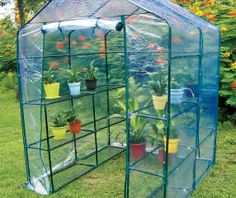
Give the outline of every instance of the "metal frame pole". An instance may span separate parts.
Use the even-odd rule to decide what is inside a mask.
[[[21,29],[19,29],[17,33],[17,42],[16,40],[17,48],[17,62],[18,80],[18,88],[20,100],[20,107],[21,117],[22,131],[22,135],[24,146],[24,150],[25,164],[26,170],[27,182],[30,182],[30,178],[31,176],[30,171],[30,167],[28,155],[28,147],[26,135],[25,121],[24,114],[23,97],[22,92],[21,75],[20,69],[19,56],[19,33]]]

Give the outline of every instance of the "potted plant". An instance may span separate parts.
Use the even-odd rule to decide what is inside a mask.
[[[138,160],[142,158],[145,155],[146,151],[146,140],[145,135],[146,135],[145,131],[145,127],[147,123],[148,122],[144,119],[140,117],[135,116],[131,116],[133,117],[130,117],[130,151],[131,159],[134,160]],[[140,108],[139,105],[138,101],[139,100],[135,99],[131,101],[129,101],[129,111],[132,112]],[[123,112],[121,113],[123,114],[115,114],[110,117],[118,117],[125,118],[124,113],[126,109],[123,101],[117,101],[118,104],[121,108]]]
[[[69,75],[68,84],[70,92],[70,93],[72,96],[76,96],[80,95],[80,90],[81,84],[79,76],[80,72],[76,72],[75,70],[70,70],[68,71]]]
[[[166,90],[167,82],[166,84],[167,80],[166,77],[162,71],[157,72],[159,73],[154,73],[150,74],[150,77],[151,81],[149,83],[151,87],[153,94],[152,96],[154,108],[157,110],[163,110],[165,108],[167,100]]]
[[[59,112],[55,114],[52,117],[52,124],[53,126],[51,127],[52,131],[52,133],[54,137],[55,140],[60,140],[65,139],[66,133],[66,126],[67,122],[66,121],[66,117],[64,112]]]
[[[55,99],[60,97],[59,95],[60,83],[56,82],[56,84],[53,79],[54,75],[53,76],[52,70],[50,67],[49,70],[44,72],[44,87],[46,98],[47,99]]]
[[[179,139],[177,133],[177,127],[174,121],[172,121],[169,134],[169,138],[168,151],[169,154],[173,154],[177,152],[178,147],[179,143]],[[166,152],[167,141],[167,137],[168,136],[164,135],[164,149]]]
[[[71,132],[71,133],[76,134],[80,132],[81,126],[81,121],[82,120],[78,119],[78,115],[72,110],[67,112],[66,113],[66,117],[67,121],[69,124],[69,128]]]
[[[134,160],[138,160],[142,158],[145,155],[146,151],[146,143],[145,134],[145,130],[144,130],[147,123],[145,120],[139,117],[131,117],[130,120],[130,151],[131,159]]]
[[[164,124],[163,122],[159,122],[156,124],[152,124],[152,133],[149,134],[148,139],[148,141],[152,144],[150,145],[161,146],[160,149],[158,149],[157,157],[159,161],[160,164],[164,164],[165,162],[166,157],[166,153],[163,147],[162,148],[163,143],[164,129]],[[168,162],[171,163],[173,158],[172,154],[169,154],[168,157]]]
[[[86,76],[85,83],[87,90],[94,91],[92,90],[96,90],[97,86],[97,80],[96,78],[99,71],[97,67],[94,66],[94,61],[92,61],[92,64],[91,62],[90,67],[86,69]]]

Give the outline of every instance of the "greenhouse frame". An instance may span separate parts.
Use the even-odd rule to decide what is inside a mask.
[[[52,0],[18,31],[17,42],[18,77],[25,161],[27,180],[24,187],[42,195],[48,195],[59,190],[122,153],[126,156],[126,170],[124,174],[124,197],[137,198],[180,198],[189,197],[216,162],[216,150],[219,80],[220,50],[220,32],[218,28],[170,1],[159,0]]]

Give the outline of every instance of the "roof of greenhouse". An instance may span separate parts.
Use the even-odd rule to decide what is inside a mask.
[[[47,23],[68,21],[75,20],[79,18],[107,18],[123,16],[127,16],[131,15],[145,11],[152,13],[164,19],[171,26],[180,26],[182,22],[188,24],[191,26],[196,26],[197,28],[206,29],[218,30],[218,28],[183,8],[167,0],[95,0],[51,0],[48,4],[33,17],[28,23]]]

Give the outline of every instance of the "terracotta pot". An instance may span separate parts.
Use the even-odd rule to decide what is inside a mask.
[[[163,110],[165,108],[167,100],[167,95],[161,96],[156,96],[154,95],[152,96],[154,108],[157,110]]]
[[[159,161],[161,165],[165,163],[166,156],[166,152],[162,149],[163,150],[159,150],[159,152],[157,156]],[[169,154],[168,157],[168,164],[171,164],[173,160],[173,158],[172,154]]]
[[[177,151],[177,150],[179,143],[179,139],[177,138],[175,139],[169,139],[168,152],[169,153],[176,153]],[[167,139],[166,141],[166,136],[164,136],[164,149],[166,152],[166,143]]]
[[[71,133],[75,134],[80,132],[81,125],[81,121],[79,120],[77,120],[74,122],[69,123],[69,128],[71,132]]]
[[[97,80],[95,79],[93,80],[85,80],[85,83],[87,90],[93,91],[94,90],[97,88]]]
[[[146,151],[146,143],[142,143],[138,144],[130,144],[130,149],[131,159],[134,160],[138,160],[140,159],[145,155]]]

